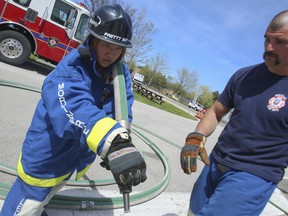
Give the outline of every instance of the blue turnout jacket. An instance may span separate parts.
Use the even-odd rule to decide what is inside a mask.
[[[94,52],[89,49],[88,42],[78,48],[72,51],[59,62],[55,70],[48,75],[44,81],[42,88],[41,98],[36,108],[31,125],[26,135],[17,167],[18,174],[22,180],[31,185],[43,187],[50,187],[56,185],[68,177],[76,170],[78,180],[86,172],[96,157],[96,154],[100,155],[106,138],[113,130],[121,127],[120,123],[114,120],[115,116],[114,92],[113,87],[112,66],[107,74],[101,75],[96,69],[96,57]],[[129,121],[132,122],[132,106],[134,99],[131,83],[130,73],[127,66],[123,63],[123,71],[125,76],[128,106]]]

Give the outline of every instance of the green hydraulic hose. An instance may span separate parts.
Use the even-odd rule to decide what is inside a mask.
[[[123,202],[122,197],[106,198],[84,197],[80,197],[61,195],[56,194],[51,200],[48,205],[48,207],[70,209],[104,209],[123,208]],[[164,176],[162,180],[155,186],[143,192],[137,193],[130,196],[131,201],[130,204],[135,205],[145,202],[154,198],[164,191],[168,184],[170,176],[170,170],[169,165],[164,155],[158,147],[150,140],[138,131],[133,129],[137,136],[141,138],[147,144],[152,148],[161,160],[164,167]],[[0,183],[0,198],[4,200],[6,196],[12,185],[4,183]],[[6,173],[8,168],[5,165]],[[1,171],[3,166],[0,166]]]
[[[119,208],[123,207],[122,198],[118,197],[112,198],[97,198],[85,197],[87,198],[79,197],[67,196],[59,195],[55,195],[51,200],[48,205],[49,206],[65,208],[82,209],[80,208],[97,209],[104,209]],[[164,191],[168,184],[170,173],[169,165],[162,152],[148,139],[137,130],[132,130],[138,134],[135,134],[147,143],[156,153],[163,163],[165,172],[164,177],[156,186],[146,191],[139,193],[131,195],[131,205],[141,204],[139,203],[145,202],[157,196]],[[41,93],[40,89],[14,82],[5,80],[0,80],[0,85],[11,87],[18,88],[30,91]],[[70,180],[67,185],[87,186],[91,186],[91,183],[98,186],[104,184],[105,186],[105,181],[82,181],[82,183],[75,183],[75,181]],[[2,171],[13,175],[17,175],[16,170],[4,165],[0,165],[1,172]],[[2,183],[0,186],[0,196],[5,198],[11,186],[7,184],[4,188]],[[115,183],[114,179],[113,182],[109,180],[107,184]],[[121,104],[124,106],[125,102]],[[72,198],[73,202],[70,202]],[[126,106],[127,108],[127,101]]]
[[[183,146],[181,146],[164,137],[157,134],[137,124],[133,123],[133,127],[134,126],[154,136],[160,139],[161,140],[162,140],[179,149],[182,149]]]
[[[129,130],[130,130],[130,125],[128,117],[128,106],[126,90],[126,85],[125,78],[121,62],[120,62],[113,66],[113,78],[114,94],[115,102],[114,100],[115,106],[114,104],[115,110],[115,120],[116,120],[125,128]]]
[[[125,78],[123,70],[123,66],[122,62],[117,62],[113,67],[113,72],[112,70],[113,75],[114,97],[115,119],[116,120],[125,128],[129,131],[129,134],[131,132],[130,123],[128,117],[128,105],[127,98],[126,85]],[[132,187],[128,186],[124,187],[124,186],[119,187],[120,193],[124,195],[123,196],[124,212],[126,213],[130,212],[130,199],[129,195],[131,192]]]
[[[122,197],[108,198],[78,197],[71,196],[55,195],[47,206],[57,208],[59,204],[62,208],[65,204],[65,208],[69,208],[81,209],[82,201],[85,200],[87,204],[90,203],[90,209],[102,209],[119,208],[123,207],[123,202]],[[130,196],[131,201],[131,205],[136,205],[147,201],[152,199],[161,193],[167,187],[170,176],[170,170],[168,162],[163,158],[164,156],[160,149],[155,145],[147,138],[137,130],[132,130],[149,145],[161,159],[164,166],[165,170],[164,178],[155,186],[143,192],[137,193]],[[67,203],[62,203],[63,200],[67,201]]]
[[[3,86],[17,88],[24,90],[27,90],[32,92],[41,93],[41,89],[39,88],[24,84],[12,81],[0,79],[0,85]]]
[[[66,184],[68,186],[88,187],[101,186],[105,186],[115,184],[115,180],[113,179],[109,179],[91,180],[74,180],[70,179]],[[6,165],[2,164],[0,164],[0,171],[7,174],[17,177],[18,175],[16,169]]]

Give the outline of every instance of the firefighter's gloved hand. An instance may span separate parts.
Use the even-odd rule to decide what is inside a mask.
[[[109,163],[107,156],[107,152],[108,152],[110,148],[112,143],[116,136],[120,135],[123,138],[128,139],[130,133],[129,132],[126,128],[122,127],[120,128],[118,128],[111,132],[109,136],[106,139],[102,150],[100,155],[101,155],[102,162],[100,162],[100,165],[104,168],[106,168],[106,170],[110,170]]]
[[[196,132],[194,132],[189,134],[186,138],[186,142],[183,148],[182,149],[180,157],[181,162],[181,166],[183,170],[186,174],[191,174],[192,172],[196,172],[197,168],[197,159],[198,155],[200,156],[203,162],[207,165],[211,164],[210,163],[206,150],[204,147],[205,143],[207,139],[203,134]]]
[[[120,189],[131,190],[132,185],[134,186],[140,183],[145,181],[147,177],[146,174],[146,164],[141,154],[131,142],[131,137],[128,135],[125,137],[118,134],[112,142],[109,150],[107,154],[108,165],[114,177],[114,178]]]
[[[103,159],[102,158],[102,162],[100,162],[100,165],[107,170],[110,170],[108,159],[107,157]]]

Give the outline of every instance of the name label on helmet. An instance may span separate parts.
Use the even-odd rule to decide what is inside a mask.
[[[114,35],[110,33],[105,32],[103,36],[114,40],[117,40],[125,42],[130,42],[130,40],[126,38],[121,37],[116,35]]]

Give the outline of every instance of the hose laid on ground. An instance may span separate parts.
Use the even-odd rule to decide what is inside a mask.
[[[123,202],[122,197],[106,198],[84,197],[66,196],[57,194],[49,201],[48,207],[58,208],[79,209],[102,209],[123,208]],[[158,147],[150,140],[137,130],[133,129],[133,133],[145,142],[157,155],[160,159],[164,167],[164,176],[160,182],[157,185],[146,191],[130,195],[131,205],[136,205],[147,201],[154,198],[163,192],[167,186],[170,178],[170,170],[169,165],[164,155]],[[92,180],[88,181],[82,180],[76,182],[70,179],[66,185],[81,186],[100,186],[112,184],[116,184],[114,180]],[[0,80],[0,86],[4,86],[16,88],[41,93],[41,89],[19,83],[5,80]],[[10,189],[11,185],[10,184],[0,183],[0,198],[4,200]],[[0,171],[16,176],[17,176],[16,170],[10,167],[0,164]]]
[[[157,154],[163,163],[165,172],[164,177],[160,183],[156,186],[145,192],[144,192],[130,196],[131,200],[131,205],[134,205],[142,203],[159,195],[166,187],[168,183],[170,176],[170,170],[169,165],[163,154],[157,146],[138,131],[134,129],[131,130],[142,139],[144,139],[150,146],[153,150],[155,148]],[[76,203],[79,208],[75,208],[74,202],[72,206],[67,203],[66,197],[62,196],[59,201],[53,204],[54,207],[58,208],[84,209],[86,204],[87,209],[107,209],[116,208],[116,206],[123,207],[123,203],[121,203],[122,197],[118,197],[117,200],[111,200],[111,198],[93,198],[91,204],[87,198],[82,197],[78,197],[81,201],[82,205],[78,203]],[[66,185],[79,186],[101,186],[107,184],[112,184],[116,182],[113,180],[107,180],[107,182],[104,180],[100,181],[96,180],[87,181],[83,180],[79,180],[78,183],[72,180],[70,180]],[[37,88],[19,83],[0,79],[0,86],[4,86],[22,89],[39,93],[42,91],[38,88]],[[136,124],[131,124],[134,126],[156,137],[177,148],[181,149],[182,147],[169,140],[154,133]],[[11,185],[0,182],[0,199],[5,199],[6,195],[10,189]],[[0,163],[0,171],[8,173],[12,175],[17,175],[16,171],[11,168],[4,165]],[[281,211],[288,216],[288,212],[270,200],[269,199],[269,203]],[[118,203],[116,204],[114,208],[113,202]],[[54,196],[51,201],[54,200]],[[95,207],[95,203],[97,204]]]
[[[61,195],[56,194],[49,202],[48,207],[54,208],[73,209],[104,209],[123,208],[123,202],[122,197],[104,198],[86,197],[81,197]],[[160,182],[155,186],[143,192],[138,193],[130,195],[130,204],[135,205],[143,203],[152,199],[162,193],[167,186],[169,181],[170,175],[170,170],[169,165],[163,154],[157,146],[150,140],[137,130],[133,129],[133,132],[147,144],[157,155],[161,160],[164,167],[164,176]],[[0,198],[5,199],[11,187],[11,184],[1,183],[0,181]],[[16,171],[12,168],[0,164],[0,171],[10,174],[15,175]],[[70,181],[69,180],[67,184],[68,186]]]

